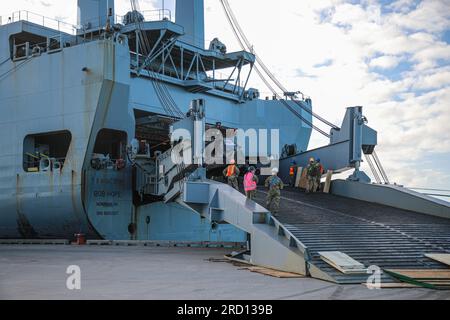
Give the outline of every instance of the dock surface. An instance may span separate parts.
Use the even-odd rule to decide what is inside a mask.
[[[280,279],[248,271],[229,263],[207,261],[211,258],[220,259],[230,251],[226,249],[132,247],[100,246],[0,245],[0,299],[136,299],[140,300],[155,299],[188,299],[237,300],[246,299],[267,300],[290,299],[296,300],[313,299],[450,299],[450,291],[437,291],[419,288],[371,290],[361,285],[339,285],[310,278]],[[81,290],[70,291],[66,287],[67,274],[66,270],[69,265],[78,265],[81,269]]]

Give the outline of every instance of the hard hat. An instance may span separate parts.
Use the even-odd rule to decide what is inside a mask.
[[[314,162],[315,160],[312,156],[309,161],[310,162]]]
[[[236,163],[234,159],[233,158],[230,162],[231,165],[234,165]]]
[[[322,159],[318,158],[317,157],[316,162],[321,162],[321,160]]]
[[[272,170],[272,174],[278,174],[279,170],[278,168],[273,168]]]

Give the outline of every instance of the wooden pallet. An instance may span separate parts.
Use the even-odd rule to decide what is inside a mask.
[[[333,171],[329,170],[326,175],[326,180],[324,186],[323,192],[326,193],[330,193],[332,179],[333,173]]]
[[[403,282],[426,288],[433,289],[446,290],[450,290],[450,269],[434,269],[436,270],[428,269],[386,269],[385,272],[391,276]]]
[[[389,269],[387,270],[393,272],[412,278],[422,280],[450,280],[450,269],[394,269]]]
[[[329,252],[318,252],[322,260],[334,268],[341,272],[345,274],[367,274],[367,269],[364,265],[342,252],[336,251],[331,251]]]
[[[297,170],[295,185],[296,188],[299,188],[300,186],[300,184],[303,172],[303,168],[302,167],[298,167]]]
[[[425,256],[431,259],[447,265],[448,266],[450,266],[450,254],[425,254]]]
[[[304,276],[299,274],[281,271],[262,267],[258,267],[254,266],[255,267],[247,267],[239,269],[241,270],[248,270],[255,273],[259,273],[260,274],[278,278],[304,278]]]
[[[299,182],[298,187],[302,189],[306,189],[307,187],[308,182],[307,179],[307,171],[308,170],[304,169],[301,174]]]
[[[254,266],[253,264],[248,261],[244,259],[238,258],[233,255],[224,255],[224,258],[231,262],[237,263],[245,265]]]

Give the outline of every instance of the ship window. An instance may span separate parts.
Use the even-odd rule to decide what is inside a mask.
[[[98,132],[93,153],[94,153],[94,157],[107,157],[111,160],[125,159],[124,158],[126,150],[127,137],[127,133],[123,131],[114,130],[110,129],[103,129]]]
[[[64,165],[71,142],[72,136],[69,131],[59,131],[57,132],[50,132],[37,134],[27,135],[24,140],[23,155],[23,167],[26,172],[42,172],[58,170],[62,170]]]

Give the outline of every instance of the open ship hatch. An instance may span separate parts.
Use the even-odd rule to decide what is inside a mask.
[[[164,152],[168,150],[171,146],[169,137],[170,125],[173,121],[170,117],[165,116],[143,111],[139,110],[135,110],[136,126],[136,138],[140,141],[145,141],[149,146],[152,154],[156,151]]]

